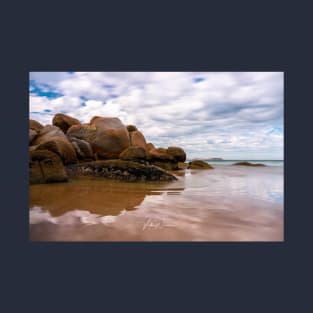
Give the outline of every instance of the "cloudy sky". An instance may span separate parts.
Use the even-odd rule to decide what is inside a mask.
[[[200,158],[221,157],[225,159],[283,159],[283,72],[278,72],[31,72],[30,76],[29,93],[29,106],[30,118],[45,124],[51,124],[53,116],[57,113],[63,113],[77,118],[82,122],[89,122],[93,116],[104,116],[119,117],[124,124],[134,124],[143,132],[148,142],[154,143],[156,147],[179,146],[184,147],[188,158]]]

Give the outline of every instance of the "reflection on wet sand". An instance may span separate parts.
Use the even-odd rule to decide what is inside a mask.
[[[30,239],[37,241],[179,241],[283,241],[283,176],[282,169],[260,168],[240,168],[217,166],[214,171],[189,170],[178,172],[178,181],[170,183],[124,183],[96,178],[75,179],[68,183],[30,186]]]
[[[102,178],[77,178],[68,183],[64,183],[45,185],[32,185],[30,195],[30,207],[41,207],[49,211],[51,216],[60,216],[70,211],[77,210],[85,210],[95,214],[104,215],[111,215],[115,216],[120,214],[124,210],[133,210],[142,203],[146,195],[157,195],[162,193],[157,189],[166,184],[155,184],[125,183],[101,179]],[[183,190],[183,188],[178,188],[178,190]]]

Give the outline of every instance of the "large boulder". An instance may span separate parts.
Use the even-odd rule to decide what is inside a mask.
[[[83,123],[85,124],[78,125],[74,125],[69,128],[67,132],[67,136],[72,138],[73,137],[86,141],[91,144],[95,139],[97,135],[97,127],[94,125],[92,125],[87,123]]]
[[[145,159],[146,157],[146,151],[141,147],[135,146],[131,146],[126,149],[120,154],[119,158],[123,160],[136,160]]]
[[[181,170],[187,169],[188,167],[188,163],[184,162],[178,162],[178,168]]]
[[[41,144],[40,143],[36,149],[37,150],[47,150],[56,153],[62,160],[64,164],[68,164],[77,163],[77,158],[75,150],[73,146],[67,139],[67,138],[58,137],[54,137],[49,140],[46,141]]]
[[[149,151],[152,149],[155,149],[155,146],[151,143],[147,143],[146,146],[146,150]]]
[[[87,141],[73,137],[68,137],[69,140],[73,146],[75,150],[79,160],[90,161],[92,161],[94,158],[93,152],[91,146]]]
[[[160,160],[175,161],[174,157],[173,156],[168,154],[167,151],[167,149],[161,148],[153,148],[149,150],[147,154],[147,159],[150,160]]]
[[[33,140],[37,137],[37,132],[35,130],[31,129],[29,129],[29,145],[31,144]]]
[[[108,178],[124,181],[131,182],[159,181],[173,181],[178,179],[173,175],[156,166],[143,164],[136,162],[132,161],[118,160],[110,160],[89,162],[70,165],[66,166],[66,171],[70,177],[81,176],[92,176]]]
[[[43,143],[55,137],[61,138],[65,138],[66,140],[66,136],[63,132],[59,127],[50,125],[47,125],[41,129],[38,134],[38,135],[32,143],[32,145],[38,145]]]
[[[118,158],[121,152],[130,146],[129,134],[126,128],[118,118],[100,117],[95,117],[91,119],[90,124],[96,127],[96,131],[94,139],[90,141],[86,140],[91,144],[93,150],[96,154],[98,159],[111,159]]]
[[[163,169],[168,171],[172,171],[179,170],[178,163],[174,161],[158,160],[153,160],[148,162],[152,165],[153,165],[157,166]]]
[[[136,131],[138,130],[136,126],[132,125],[127,125],[126,127],[129,132]]]
[[[213,169],[213,167],[207,163],[201,160],[194,160],[190,162],[189,161],[188,168],[189,169]]]
[[[38,122],[34,120],[29,120],[29,128],[36,131],[40,131],[44,126]]]
[[[63,165],[62,161],[58,155],[50,151],[46,150],[37,150],[29,153],[29,179],[31,184],[41,183],[60,182],[64,182],[68,180],[68,177]]]
[[[168,147],[167,151],[167,155],[168,154],[174,157],[175,160],[179,162],[185,162],[186,158],[186,154],[182,148],[178,147]]]
[[[151,148],[147,153],[147,159],[149,163],[162,168],[166,170],[177,170],[178,168],[178,163],[174,158],[173,156],[167,153],[167,149],[161,148]]]
[[[63,114],[60,113],[55,115],[52,121],[53,125],[59,127],[65,134],[69,128],[73,125],[80,125],[81,123],[77,119],[64,114]]]
[[[144,136],[140,131],[136,130],[129,133],[130,135],[130,141],[132,146],[137,146],[141,147],[146,150],[146,141]]]
[[[127,132],[127,129],[122,123],[120,119],[115,117],[105,117],[95,116],[90,120],[90,124],[95,125],[98,127],[103,127],[109,129],[114,129],[123,127]]]

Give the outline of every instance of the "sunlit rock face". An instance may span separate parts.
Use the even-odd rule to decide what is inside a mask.
[[[97,129],[96,137],[92,143],[92,146],[99,159],[105,159],[118,158],[119,154],[128,147],[130,146],[129,134],[126,127],[122,123],[119,118],[99,117],[95,117],[91,119],[90,124],[95,125]]]
[[[55,153],[47,150],[37,150],[29,152],[29,179],[31,184],[45,183],[58,182],[63,182],[68,180],[68,177],[63,165],[62,161],[59,156]]]
[[[140,131],[133,131],[131,132],[130,133],[130,142],[132,146],[137,146],[141,147],[145,150],[147,150],[145,137],[144,136]]]
[[[155,149],[155,146],[151,143],[147,143],[146,147],[147,151],[152,150],[150,149]]]
[[[166,170],[177,170],[178,168],[178,163],[173,156],[167,153],[167,149],[163,148],[153,148],[148,151],[147,155],[147,159],[149,163],[162,168]]]
[[[142,160],[146,159],[146,151],[142,147],[136,146],[131,146],[123,151],[119,156],[120,159],[123,160]]]
[[[79,139],[84,140],[91,144],[95,140],[97,132],[97,127],[88,123],[83,123],[85,124],[78,125],[74,125],[69,128],[67,132],[67,136],[70,138],[75,138]]]
[[[52,121],[53,125],[59,127],[65,134],[69,128],[73,125],[80,125],[81,123],[77,119],[64,114],[59,113],[55,115]]]
[[[29,120],[29,129],[31,129],[37,131],[38,131],[44,127],[42,124],[37,121],[33,120]]]
[[[45,127],[41,128],[38,132],[38,136],[32,141],[32,145],[38,145],[43,143],[56,137],[59,138],[67,139],[65,134],[63,132],[59,127],[50,125],[46,125]]]
[[[122,123],[118,118],[95,117],[91,119],[90,124],[74,125],[68,129],[67,134],[68,136],[73,137],[84,140],[90,143],[91,146],[98,159],[107,159],[118,158],[119,154],[128,147],[130,146],[129,134],[126,127]]]
[[[174,157],[175,160],[179,162],[185,162],[186,158],[186,154],[184,150],[182,148],[178,147],[168,147],[167,150],[167,154],[168,154]]]
[[[76,152],[73,146],[66,138],[61,138],[55,137],[48,140],[41,144],[35,149],[38,150],[48,150],[55,153],[59,155],[64,164],[68,164],[77,163],[78,159],[77,158]]]
[[[77,156],[80,161],[92,161],[94,158],[93,150],[92,149],[90,143],[85,140],[80,139],[73,137],[68,137],[69,140],[73,146],[76,152]]]

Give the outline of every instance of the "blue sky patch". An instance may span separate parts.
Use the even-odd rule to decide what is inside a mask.
[[[282,131],[282,127],[275,127],[273,128],[267,133],[268,135],[273,134],[278,134],[278,135],[282,134],[283,130]]]
[[[103,87],[109,89],[113,89],[115,86],[116,85],[110,84],[104,84]]]
[[[204,78],[200,77],[195,77],[197,78],[193,78],[193,82],[195,83],[199,83],[205,80]]]
[[[46,97],[50,99],[54,99],[62,96],[64,95],[54,90],[47,84],[39,84],[34,80],[30,80],[30,87],[29,89],[30,93],[34,95],[34,94],[41,97]]]

